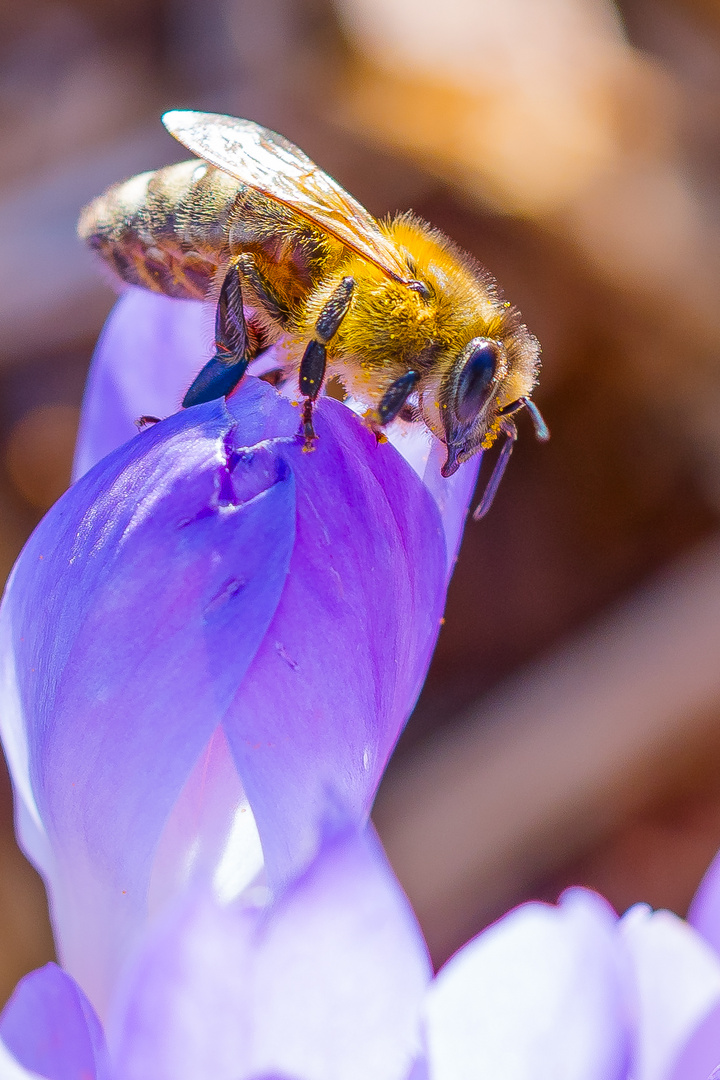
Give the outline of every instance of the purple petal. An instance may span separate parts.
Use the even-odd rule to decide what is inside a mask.
[[[632,1072],[633,1080],[667,1080],[670,1068],[688,1039],[699,1025],[720,1002],[720,961],[704,940],[685,922],[667,911],[653,912],[644,905],[636,905],[621,920],[619,929],[630,959],[635,985],[635,1043]]]
[[[49,1080],[104,1080],[108,1075],[104,1037],[98,1019],[87,999],[75,982],[55,964],[49,963],[44,968],[34,971],[21,980],[0,1017],[0,1041],[22,1067]],[[2,1070],[3,1079],[8,1074]]]
[[[426,1025],[431,1080],[475,1080],[479,1077],[528,1080],[626,1080],[627,1044],[625,986],[616,938],[616,918],[607,904],[597,895],[580,889],[566,893],[558,907],[533,903],[517,909],[464,947],[440,972],[428,996]]]
[[[55,921],[74,928],[60,937],[67,965],[93,997],[96,992],[82,961],[97,969],[114,965],[120,943],[103,922],[115,922],[122,932],[144,913],[154,850],[160,830],[192,768],[226,711],[278,606],[294,541],[295,480],[280,459],[247,461],[234,471],[232,490],[221,490],[227,475],[223,445],[233,423],[221,403],[167,421],[112,456],[74,486],[37,528],[14,571],[1,617],[9,625],[14,654],[3,658],[15,667],[28,747],[30,784],[53,849],[55,866],[41,868],[52,878]],[[277,396],[250,389],[249,406],[258,435],[268,421],[275,427]]]
[[[113,1056],[123,1080],[195,1080],[205,1076],[223,1080],[281,1076],[313,1080],[404,1080],[418,1051],[419,1007],[431,974],[421,933],[374,836],[338,838],[325,846],[321,858],[270,909],[254,909],[237,903],[221,908],[207,897],[191,896],[152,939],[128,978],[110,1028]]]
[[[297,484],[297,537],[286,585],[274,618],[224,723],[260,831],[271,880],[288,879],[314,854],[317,821],[337,805],[360,821],[366,814],[400,730],[420,690],[433,649],[444,602],[444,545],[433,503],[401,457],[388,444],[376,446],[374,438],[347,408],[329,399],[322,402],[317,417],[318,449],[308,456],[297,442],[288,443],[284,452]],[[318,474],[333,478],[333,483],[318,482]]]
[[[720,852],[712,861],[701,882],[691,904],[688,914],[688,922],[697,929],[704,938],[714,949],[717,955],[720,956]]]
[[[183,886],[193,835],[204,845],[197,869],[215,878],[234,822],[249,801],[260,835],[270,882],[283,882],[311,858],[328,818],[365,820],[386,761],[419,690],[434,643],[444,600],[446,565],[444,536],[436,505],[416,476],[388,444],[381,446],[348,409],[328,399],[318,407],[319,447],[308,456],[296,436],[298,412],[268,386],[249,378],[226,407],[220,401],[178,414],[128,442],[83,477],[48,514],[29,541],[11,577],[0,618],[0,680],[3,732],[16,785],[23,840],[48,881],[63,961],[103,1014],[116,971],[150,913]],[[202,775],[207,783],[208,826],[182,826]]]
[[[105,456],[138,433],[136,420],[145,414],[163,418],[177,411],[185,391],[213,351],[212,313],[198,302],[176,300],[139,289],[129,289],[117,302],[106,323],[96,349],[86,387],[73,471],[74,478],[80,477]]]

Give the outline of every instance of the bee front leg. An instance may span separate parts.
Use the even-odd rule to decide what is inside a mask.
[[[414,370],[410,370],[394,381],[384,393],[377,407],[369,410],[362,415],[366,424],[374,434],[379,444],[387,440],[382,429],[403,413],[409,397],[418,385],[421,377],[420,373]]]
[[[355,285],[353,277],[344,277],[323,306],[314,327],[314,336],[308,344],[301,362],[299,374],[299,389],[305,399],[302,414],[302,433],[304,437],[304,451],[311,451],[316,437],[312,421],[313,405],[319,394],[324,380],[326,364],[326,347],[337,331],[350,305]]]
[[[237,263],[232,263],[226,275],[221,289],[216,312],[215,335],[216,352],[199,373],[185,395],[182,404],[184,408],[226,396],[234,389],[244,374],[249,362],[247,331],[244,316]]]
[[[420,373],[410,369],[391,384],[385,392],[377,408],[377,421],[381,427],[392,422],[402,411],[408,399],[420,380]]]

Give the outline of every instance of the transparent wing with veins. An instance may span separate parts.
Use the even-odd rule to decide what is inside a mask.
[[[395,246],[381,231],[377,222],[369,212],[297,147],[279,134],[251,121],[218,114],[189,111],[170,111],[162,117],[166,129],[193,153],[247,185],[260,191],[266,196],[279,202],[318,225],[357,253],[375,264],[389,277],[405,282],[409,281],[408,271]]]

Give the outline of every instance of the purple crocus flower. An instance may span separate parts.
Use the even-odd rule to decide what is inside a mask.
[[[267,384],[248,377],[233,397],[181,412],[133,437],[133,416],[142,411],[172,412],[192,365],[196,371],[203,359],[202,316],[198,306],[132,291],[120,301],[105,331],[93,369],[78,453],[80,478],[42,521],[17,561],[0,614],[0,725],[15,787],[18,837],[46,881],[60,956],[103,1016],[119,970],[147,923],[193,883],[203,880],[226,902],[254,881],[279,889],[313,859],[321,833],[365,820],[389,754],[419,692],[432,652],[475,472],[471,465],[449,481],[440,478],[441,455],[423,435],[398,436],[412,465],[391,444],[381,444],[347,407],[326,398],[317,409],[318,446],[313,454],[302,453],[297,410]]]
[[[720,1006],[720,957],[698,932],[675,916],[638,906],[620,920],[599,896],[582,888],[568,891],[557,906],[533,903],[520,907],[470,942],[432,979],[423,940],[412,914],[372,833],[351,831],[325,840],[317,860],[272,902],[254,905],[248,894],[223,906],[203,887],[191,888],[150,932],[125,971],[110,1008],[105,1037],[88,1002],[71,978],[51,965],[25,978],[0,1019],[0,1069],[5,1057],[17,1071],[0,1072],[10,1080],[36,1075],[58,1080],[248,1080],[277,1077],[293,1080],[540,1080],[705,1080],[720,1056],[720,1029],[707,1055],[688,1064],[687,1050]],[[720,926],[720,909],[714,908],[713,932]]]

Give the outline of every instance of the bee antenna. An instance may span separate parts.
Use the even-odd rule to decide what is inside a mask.
[[[531,418],[537,440],[543,442],[548,441],[550,437],[550,431],[542,416],[534,402],[529,397],[522,397],[501,409],[499,413],[500,417],[508,417],[515,414],[521,409],[526,408]]]
[[[548,441],[550,437],[550,432],[539,410],[535,404],[530,398],[525,397],[520,399],[527,410],[531,418],[537,440],[543,442]]]
[[[502,429],[506,436],[506,440],[502,448],[480,501],[473,514],[473,519],[477,521],[483,518],[491,508],[493,502],[508,463],[517,437],[517,430],[513,421],[507,418],[502,421]]]

